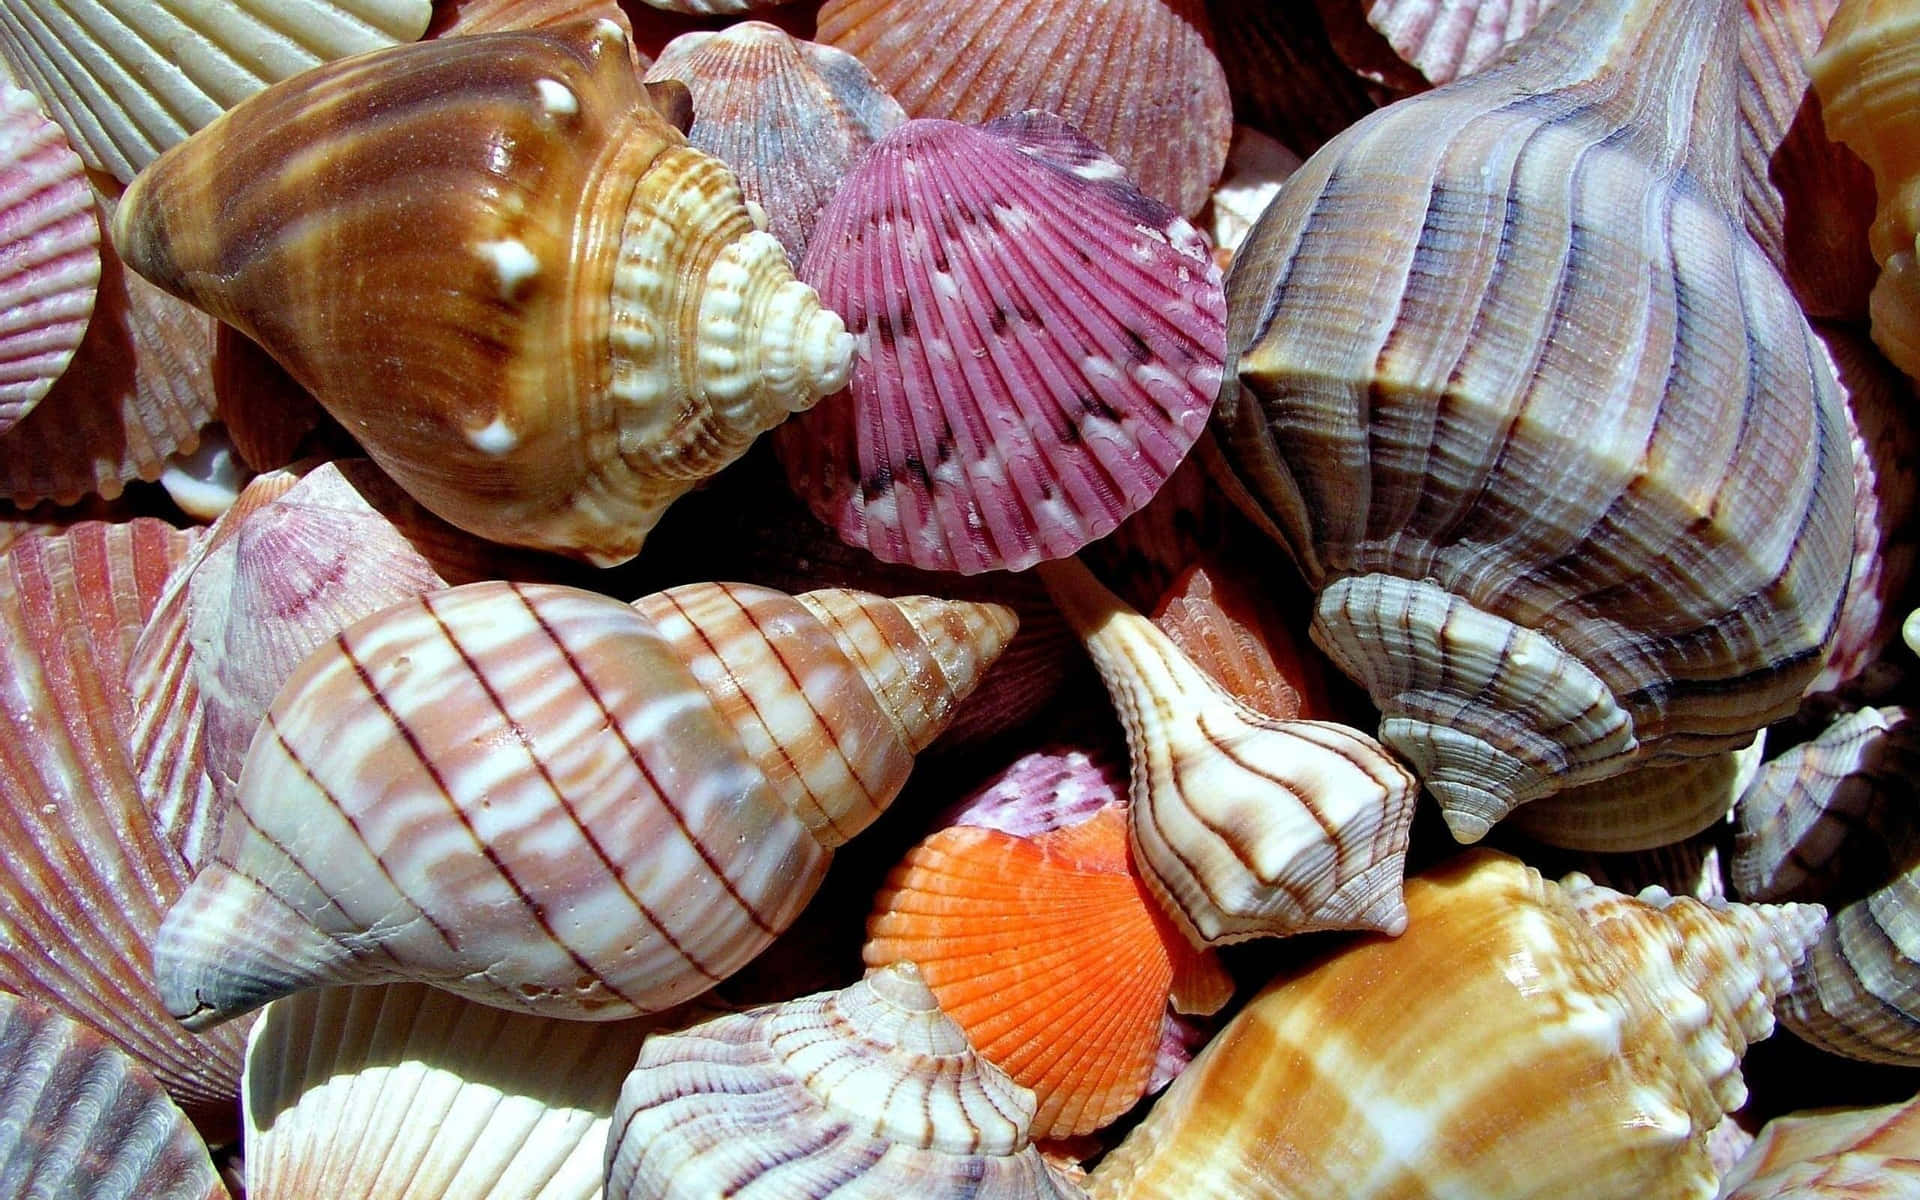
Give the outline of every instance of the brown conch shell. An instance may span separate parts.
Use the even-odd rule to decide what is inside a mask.
[[[895,1196],[926,1200],[1036,1200],[1076,1196],[1076,1190],[1058,1180],[1028,1136],[1034,1096],[974,1052],[959,1028],[944,1014],[911,962],[875,970],[842,991],[819,993],[648,1039],[615,1107],[607,1154],[609,1200],[687,1200],[724,1194],[761,1194],[799,1199]]]
[[[1095,662],[1125,729],[1131,761],[1130,839],[1140,874],[1191,941],[1210,944],[1325,929],[1402,930],[1406,919],[1400,891],[1416,789],[1407,771],[1365,733],[1334,722],[1272,719],[1233,697],[1189,659],[1166,634],[1105,589],[1077,559],[1043,564],[1041,575]]]
[[[163,923],[155,945],[155,975],[171,1012],[198,1029],[314,984],[418,980],[503,1008],[600,1021],[665,1009],[710,988],[768,945],[818,888],[833,850],[872,821],[899,791],[914,760],[1014,631],[1010,612],[998,606],[822,589],[797,597],[745,585],[691,584],[627,603],[556,585],[478,583],[410,599],[357,622],[310,655],[282,688],[252,744],[216,853]]]
[[[1837,385],[1791,293],[1743,227],[1731,139],[1737,0],[1560,0],[1531,32],[1480,72],[1370,115],[1328,144],[1291,177],[1234,260],[1229,279],[1229,379],[1213,416],[1221,447],[1251,507],[1285,543],[1319,594],[1313,637],[1382,709],[1381,739],[1413,764],[1459,840],[1474,841],[1517,804],[1645,762],[1731,750],[1791,711],[1820,664],[1847,577],[1852,475]]]
[[[1634,899],[1573,875],[1557,885],[1503,854],[1476,850],[1407,883],[1408,932],[1396,939],[1372,938],[1268,985],[1206,1048],[1135,1131],[1093,1171],[1088,1190],[1095,1199],[1354,1200],[1450,1195],[1489,1200],[1616,1200],[1630,1196],[1709,1200],[1717,1182],[1707,1154],[1708,1132],[1745,1099],[1739,1057],[1774,1026],[1770,1005],[1821,922],[1817,906],[1712,905],[1651,890]]]
[[[731,172],[689,146],[640,89],[619,27],[606,21],[547,30],[474,35],[398,47],[329,65],[252,98],[152,165],[128,190],[114,221],[114,241],[135,269],[239,328],[273,354],[419,502],[454,524],[498,541],[549,548],[608,565],[631,557],[668,503],[740,455],[759,433],[844,383],[853,344],[840,323],[791,272],[777,240],[755,227]]]

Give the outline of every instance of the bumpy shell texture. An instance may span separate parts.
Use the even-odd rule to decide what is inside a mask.
[[[1098,148],[1054,116],[1033,111],[976,127],[926,118],[905,124],[877,143],[822,214],[801,271],[860,339],[851,387],[780,431],[776,440],[796,491],[846,540],[890,561],[964,573],[1024,567],[1073,553],[1149,502],[1202,432],[1218,384],[1224,336],[1223,293],[1203,239],[1186,220],[1142,194]]]
[[[1731,144],[1717,122],[1733,119],[1733,19],[1721,0],[1560,0],[1528,36],[1480,73],[1378,112],[1339,136],[1293,175],[1235,260],[1229,281],[1231,374],[1214,419],[1232,469],[1320,593],[1313,636],[1382,709],[1381,739],[1413,763],[1461,840],[1475,840],[1516,804],[1647,760],[1730,750],[1794,708],[1830,637],[1847,574],[1851,488],[1845,428],[1835,381],[1793,297],[1741,223]]]
[[[877,970],[850,987],[704,1023],[681,1033],[649,1039],[621,1093],[609,1136],[607,1196],[612,1200],[685,1200],[718,1194],[759,1194],[800,1197],[1028,1198],[1069,1196],[1027,1139],[1033,1096],[974,1053],[958,1027],[944,1015],[911,963]]]
[[[629,604],[560,586],[482,583],[426,594],[360,620],[307,657],[281,690],[252,745],[214,858],[171,912],[156,941],[155,974],[171,1011],[193,1026],[208,1025],[313,984],[420,980],[500,1007],[599,1021],[664,1009],[710,988],[768,945],[818,887],[832,849],[874,819],[902,786],[913,759],[1013,632],[1010,614],[994,606],[825,591],[797,597],[741,585],[693,584]]]
[[[248,100],[142,173],[115,214],[115,242],[135,269],[241,329],[278,359],[412,495],[449,522],[495,540],[559,550],[607,565],[631,557],[668,503],[742,453],[759,433],[844,383],[852,339],[791,272],[777,241],[756,228],[730,171],[692,148],[642,92],[618,25],[604,22],[453,38],[395,48],[331,65]]]

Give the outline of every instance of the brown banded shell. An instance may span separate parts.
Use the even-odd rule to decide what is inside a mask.
[[[1751,1148],[1723,1179],[1719,1200],[1904,1200],[1920,1193],[1920,1099],[1885,1106],[1796,1112],[1768,1121]]]
[[[1801,1040],[1834,1054],[1863,1061],[1920,1067],[1920,934],[1911,915],[1920,909],[1920,868],[1908,867],[1865,897],[1839,908],[1795,976],[1791,991],[1780,999],[1780,1021]]]
[[[1131,764],[1129,821],[1136,866],[1168,912],[1196,945],[1328,929],[1378,929],[1397,934],[1407,920],[1399,894],[1416,789],[1412,778],[1384,749],[1361,732],[1333,722],[1282,720],[1266,716],[1231,696],[1189,659],[1166,634],[1106,590],[1077,559],[1043,565],[1041,574],[1099,670],[1126,733]]]
[[[869,147],[907,119],[905,113],[859,60],[842,50],[793,37],[777,26],[750,20],[719,31],[687,32],[668,44],[646,74],[647,81],[677,79],[690,89],[694,117],[687,133],[689,143],[728,164],[740,178],[743,195],[765,212],[767,229],[778,238],[795,264],[802,261],[818,214]]]
[[[1870,248],[1882,271],[1868,300],[1874,340],[1888,358],[1910,377],[1920,377],[1920,261],[1916,261],[1916,237],[1920,235],[1920,213],[1915,212],[1910,182],[1919,168],[1908,118],[1920,65],[1915,29],[1920,17],[1910,5],[1879,0],[1844,0],[1832,16],[1818,51],[1806,66],[1821,104],[1826,132],[1858,154],[1873,172],[1878,207],[1869,234]]]
[[[0,560],[0,795],[5,797],[0,846],[0,987],[47,1004],[105,1034],[142,1064],[213,1137],[232,1130],[241,1059],[240,1028],[197,1037],[182,1029],[166,1011],[152,981],[151,945],[164,913],[189,883],[179,830],[144,804],[130,755],[135,728],[124,681],[131,649],[170,572],[186,557],[195,538],[149,517],[123,524],[81,523],[58,535],[16,541]]]
[[[438,39],[331,64],[249,99],[141,174],[115,216],[115,242],[138,270],[239,328],[273,354],[418,501],[455,525],[498,541],[555,549],[607,565],[631,557],[668,503],[740,455],[758,434],[843,383],[852,347],[839,319],[793,278],[777,241],[755,227],[730,171],[689,146],[642,91],[614,23]]]
[[[276,1000],[264,1010],[248,1040],[244,1093],[246,1120],[245,1160],[248,1194],[257,1200],[316,1200],[320,1197],[478,1197],[598,1200],[604,1179],[605,1137],[620,1086],[654,1021],[595,1023],[554,1021],[488,1007],[416,983],[379,987],[322,989]]]
[[[1497,1200],[1610,1200],[1639,1195],[1672,1200],[1710,1200],[1717,1180],[1706,1150],[1709,1131],[1744,1098],[1738,1060],[1774,1024],[1769,1006],[1820,924],[1818,907],[1711,905],[1654,891],[1631,898],[1573,875],[1558,885],[1506,856],[1475,850],[1407,883],[1408,932],[1354,944],[1271,982],[1197,1058],[1138,1128],[1095,1169],[1087,1189],[1093,1197],[1371,1200],[1393,1196],[1455,1195]]]
[[[172,1013],[200,1028],[312,985],[417,980],[504,1008],[597,1021],[662,1010],[710,988],[771,943],[818,887],[833,849],[865,827],[897,794],[912,763],[1014,631],[1010,612],[997,606],[824,590],[797,597],[743,585],[693,584],[626,603],[555,585],[483,583],[425,594],[364,618],[307,657],[280,691],[252,744],[215,855],[160,928],[154,972]]]
[[[65,369],[80,344],[93,307],[100,276],[100,233],[82,164],[32,94],[0,81],[0,434],[30,412]]]
[[[329,60],[419,37],[430,16],[431,0],[232,0],[211,6],[187,0],[19,0],[0,12],[0,56],[44,99],[90,167],[105,171],[124,183],[159,154],[253,92]]]
[[[1553,846],[1608,853],[1648,850],[1682,841],[1725,821],[1761,767],[1765,744],[1758,738],[1745,748],[1681,761],[1638,767],[1607,778],[1570,788],[1521,806],[1509,820],[1520,833]]]
[[[908,1196],[926,1200],[986,1196],[1017,1200],[1073,1196],[1076,1190],[1058,1181],[1028,1138],[1033,1096],[971,1050],[964,1035],[942,1011],[911,963],[876,970],[843,991],[816,994],[648,1039],[621,1093],[608,1141],[608,1200],[684,1200],[735,1191],[802,1198]]]
[[[1200,210],[1226,159],[1232,124],[1230,100],[1205,7],[1199,0],[934,0],[906,5],[878,0],[828,0],[819,11],[817,40],[857,56],[910,116],[976,124],[1036,109],[1052,113],[1078,129],[1117,161],[1148,195],[1189,217]]]
[[[1475,840],[1517,804],[1645,762],[1733,749],[1794,708],[1830,639],[1845,579],[1852,492],[1838,388],[1790,292],[1742,227],[1731,143],[1718,125],[1733,116],[1734,0],[1561,0],[1532,32],[1482,71],[1369,116],[1320,150],[1283,188],[1229,271],[1229,378],[1213,420],[1231,469],[1319,593],[1313,637],[1382,709],[1381,739],[1412,763],[1460,840]]]
[[[95,1030],[30,1000],[0,991],[0,1139],[0,1194],[16,1197],[73,1197],[88,1200],[227,1200],[228,1193],[216,1173],[206,1146],[186,1117],[145,1068]]]

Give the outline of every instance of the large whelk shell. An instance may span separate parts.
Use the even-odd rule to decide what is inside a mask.
[[[1449,86],[1395,104],[1341,134],[1292,176],[1234,261],[1229,280],[1231,374],[1214,419],[1236,475],[1320,594],[1313,636],[1382,709],[1381,739],[1413,763],[1459,839],[1475,840],[1516,804],[1650,760],[1733,749],[1791,710],[1819,665],[1846,579],[1851,487],[1843,416],[1831,371],[1787,288],[1742,227],[1731,143],[1717,122],[1732,118],[1733,0],[1562,0],[1496,63]]]
[[[967,573],[1024,566],[1073,553],[1149,502],[1202,432],[1220,376],[1225,313],[1218,272],[1199,233],[1180,216],[1142,194],[1099,149],[1055,117],[1035,111],[973,127],[940,120],[912,120],[877,143],[822,214],[801,271],[861,340],[850,387],[775,435],[796,491],[847,540],[886,560]]]
[[[1407,883],[1408,932],[1396,939],[1370,939],[1268,985],[1196,1059],[1134,1133],[1095,1170],[1088,1189],[1094,1197],[1372,1200],[1392,1196],[1471,1196],[1481,1200],[1615,1200],[1630,1196],[1704,1200],[1715,1195],[1707,1133],[1744,1098],[1738,1063],[1747,1046],[1773,1028],[1769,1006],[1820,923],[1818,908],[1712,905],[1651,890],[1634,899],[1574,876],[1556,885],[1510,857],[1477,850]]]
[[[914,962],[943,1010],[965,1033],[978,1053],[1035,1093],[1034,1136],[1052,1138],[1093,1132],[1128,1111],[1148,1089],[1171,1003],[1184,1012],[1212,1013],[1229,999],[1233,986],[1211,953],[1195,953],[1130,867],[1123,775],[1114,771],[1110,803],[1084,818],[1023,835],[974,824],[949,825],[919,842],[893,870],[875,901],[862,958],[869,967]],[[1029,777],[1036,764],[1022,759],[1014,773]],[[1033,802],[1052,807],[1043,787]]]
[[[87,1200],[226,1200],[227,1196],[201,1138],[152,1076],[131,1058],[92,1029],[31,1001],[0,991],[0,1139],[0,1193],[10,1197],[83,1197]]]
[[[1151,623],[1108,593],[1077,560],[1044,566],[1048,587],[1080,635],[1103,678],[1125,728],[1131,759],[1131,836],[1140,872],[1191,939],[1207,944],[1322,929],[1363,928],[1399,932],[1406,920],[1399,893],[1416,789],[1412,778],[1384,749],[1360,732],[1331,722],[1280,720],[1263,715],[1230,696]]]
[[[1740,799],[1738,837],[1730,869],[1732,882],[1743,899],[1796,899],[1841,904],[1857,899],[1901,869],[1920,845],[1920,824],[1914,811],[1915,780],[1920,778],[1920,722],[1906,709],[1866,707],[1841,717],[1813,739],[1792,748],[1763,765]]]
[[[306,659],[280,692],[251,747],[216,855],[169,914],[155,945],[156,975],[171,1012],[199,1028],[313,984],[418,980],[506,1008],[601,1020],[664,1009],[711,987],[766,946],[817,889],[832,850],[868,824],[900,789],[913,760],[1012,633],[1011,614],[996,606],[823,590],[798,597],[740,585],[694,584],[626,603],[554,585],[478,583],[409,600],[356,623]]]
[[[498,541],[551,548],[607,564],[631,557],[668,503],[739,455],[760,432],[844,382],[852,341],[807,287],[793,280],[777,240],[755,228],[732,175],[716,160],[690,148],[641,91],[617,26],[603,22],[538,31],[474,35],[394,48],[326,66],[253,97],[142,172],[115,215],[115,243],[138,270],[238,327],[268,350],[365,445],[370,455],[424,505],[458,526]]]
[[[1920,229],[1911,182],[1919,168],[1908,119],[1919,61],[1915,53],[1920,16],[1910,5],[1879,0],[1845,0],[1834,14],[1817,53],[1808,63],[1808,72],[1821,101],[1826,131],[1859,155],[1873,172],[1878,207],[1870,232],[1870,247],[1882,270],[1869,299],[1873,339],[1893,362],[1910,376],[1920,377],[1920,254],[1915,253]]]
[[[153,158],[256,90],[334,58],[419,37],[432,10],[429,0],[230,0],[213,6],[188,0],[20,0],[0,11],[0,55],[45,101],[89,165],[126,182]]]
[[[973,1052],[962,1032],[944,1015],[911,963],[877,970],[850,987],[704,1023],[679,1033],[649,1038],[621,1093],[609,1139],[608,1200],[684,1200],[721,1194],[761,1194],[810,1199],[835,1195],[943,1200],[990,1196],[1007,1200],[1070,1196],[1027,1139],[1033,1096]]]
[[[688,143],[726,162],[739,176],[744,196],[765,211],[768,227],[796,263],[802,260],[817,217],[869,146],[906,120],[906,114],[857,59],[841,50],[796,38],[774,25],[752,20],[717,32],[698,31],[681,35],[668,44],[646,74],[647,82],[675,78],[689,87],[695,117],[687,131]]]
[[[320,1197],[539,1197],[543,1200],[598,1200],[603,1182],[606,1133],[619,1088],[654,1021],[560,1022],[491,1008],[415,983],[377,987],[323,989],[278,1000],[264,1010],[248,1041],[244,1090],[248,1194],[254,1200],[309,1200]]]
[[[1196,0],[1070,0],[1045,4],[1019,0],[931,0],[907,5],[878,0],[829,0],[819,11],[817,39],[858,56],[911,117],[978,123],[1036,108],[1059,115],[1112,155],[1147,194],[1189,216],[1198,212],[1224,164],[1232,127],[1225,74],[1215,56],[1206,6]]]
[[[1747,1152],[1723,1179],[1719,1200],[1909,1200],[1920,1193],[1920,1099],[1880,1107],[1798,1112],[1770,1120]]]
[[[210,1133],[231,1129],[240,1065],[240,1032],[193,1037],[171,1020],[153,986],[148,948],[167,908],[187,885],[188,869],[173,834],[144,806],[129,755],[134,729],[124,682],[130,650],[170,571],[184,559],[193,538],[150,518],[121,525],[79,524],[60,536],[27,538],[11,546],[0,563],[0,710],[0,795],[6,798],[0,861],[0,987],[49,1003],[107,1035],[141,1062]]]
[[[0,433],[29,413],[64,370],[84,336],[100,276],[99,229],[82,166],[58,128],[42,114],[33,95],[0,82]]]

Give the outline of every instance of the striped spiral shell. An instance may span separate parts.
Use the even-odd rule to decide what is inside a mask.
[[[165,919],[155,949],[155,971],[170,1011],[198,1028],[314,984],[419,980],[498,1006],[600,1021],[662,1009],[710,988],[764,948],[817,889],[833,848],[858,832],[897,794],[913,761],[1012,633],[1012,616],[999,606],[826,590],[797,597],[743,585],[693,584],[627,603],[559,586],[483,583],[429,593],[362,619],[308,656],[280,691],[250,749],[216,854]]]

